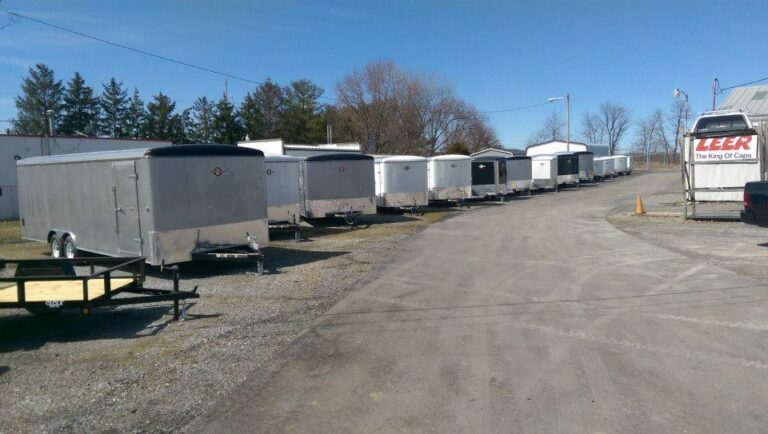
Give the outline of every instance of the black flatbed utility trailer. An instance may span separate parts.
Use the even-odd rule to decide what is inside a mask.
[[[91,314],[91,308],[172,301],[175,321],[179,318],[179,300],[200,298],[195,289],[191,291],[179,291],[179,276],[177,267],[168,268],[173,272],[173,290],[145,288],[145,257],[100,257],[95,258],[14,260],[0,258],[0,270],[14,264],[16,268],[13,277],[0,277],[0,308],[24,308],[33,313],[55,313],[64,309],[78,309],[85,315]],[[74,267],[89,267],[89,273],[85,275],[77,275]],[[120,294],[132,294],[128,296],[115,297]]]

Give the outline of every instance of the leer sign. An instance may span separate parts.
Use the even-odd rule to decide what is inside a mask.
[[[757,160],[757,135],[746,135],[744,136],[732,136],[708,138],[702,138],[694,140],[694,162],[700,162],[742,161]]]

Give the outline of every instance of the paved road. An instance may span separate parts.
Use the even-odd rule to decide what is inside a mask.
[[[290,348],[264,381],[254,378],[191,429],[203,432],[484,432],[764,432],[768,427],[768,325],[766,291],[758,282],[654,246],[618,231],[605,221],[606,214],[623,203],[629,210],[636,194],[676,189],[679,174],[640,175],[591,188],[553,194],[472,212],[435,225],[403,243],[396,258],[375,270],[367,280],[316,322],[316,326]]]

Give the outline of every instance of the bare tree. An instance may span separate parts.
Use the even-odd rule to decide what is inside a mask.
[[[582,118],[582,126],[581,135],[586,142],[594,144],[600,144],[604,143],[605,137],[605,128],[598,114],[591,112],[586,112]]]
[[[488,125],[487,120],[479,115],[477,110],[455,96],[448,85],[435,78],[399,70],[392,61],[379,61],[368,64],[362,71],[354,71],[336,84],[339,103],[338,115],[345,118],[353,133],[369,153],[411,153],[423,155],[433,155],[443,150],[452,142],[462,141],[472,149],[480,145],[498,143],[495,133]]]
[[[625,107],[621,105],[608,102],[604,102],[599,106],[598,114],[608,142],[609,150],[609,154],[613,155],[618,147],[621,140],[628,130],[631,123],[631,115],[629,110]]]
[[[559,112],[555,110],[551,112],[551,113],[545,121],[541,128],[532,134],[527,141],[525,145],[531,145],[548,141],[557,140],[564,140],[564,135],[565,123],[560,116]]]
[[[683,141],[683,137],[685,133],[685,129],[688,124],[689,118],[689,112],[686,107],[686,101],[678,99],[671,105],[667,119],[667,126],[673,138],[671,145],[671,150],[673,158],[677,161],[680,146]]]
[[[646,156],[647,165],[652,151],[657,142],[657,130],[660,126],[658,121],[659,119],[657,115],[660,112],[658,111],[637,121],[637,130],[634,142],[634,151]]]

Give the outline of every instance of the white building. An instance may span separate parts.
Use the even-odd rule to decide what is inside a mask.
[[[606,145],[598,145],[572,141],[568,144],[566,141],[556,140],[530,145],[526,147],[526,155],[530,156],[552,154],[563,152],[583,152],[585,151],[592,152],[596,157],[609,155],[608,146]]]
[[[21,159],[35,156],[67,154],[108,150],[118,150],[172,145],[167,141],[122,139],[79,137],[59,137],[47,138],[40,136],[6,135],[0,135],[0,220],[19,219],[19,212],[17,190],[16,161]]]
[[[338,153],[349,153],[362,154],[360,143],[317,144],[313,145],[301,144],[285,144],[281,138],[276,139],[252,140],[238,142],[238,146],[261,150],[266,155],[285,155],[297,157],[305,157],[325,154]]]

